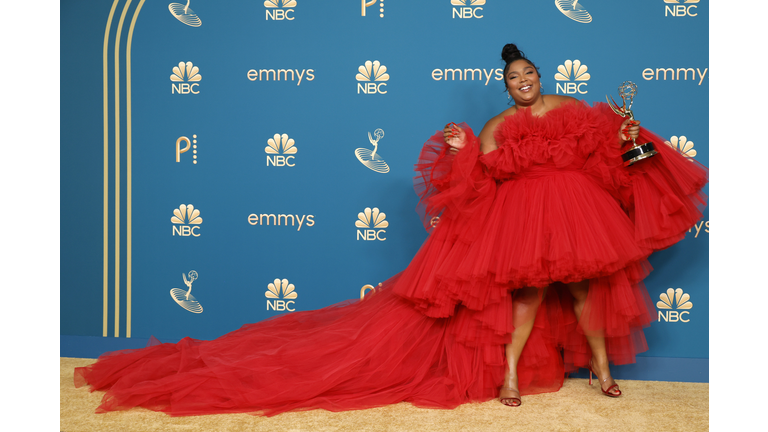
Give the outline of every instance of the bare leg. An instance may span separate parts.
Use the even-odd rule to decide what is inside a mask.
[[[510,343],[505,346],[506,355],[508,366],[500,393],[500,401],[509,406],[517,406],[521,404],[518,388],[517,365],[522,351],[532,330],[538,308],[546,292],[546,288],[542,293],[538,288],[527,287],[515,291],[513,299],[513,324],[514,328]]]
[[[621,391],[616,387],[610,390],[611,387],[616,384],[610,373],[609,365],[605,343],[605,339],[602,331],[597,330],[593,331],[583,328],[593,356],[591,362],[592,370],[596,373],[601,386],[602,390],[616,396],[620,395]],[[582,313],[587,297],[589,289],[589,281],[585,280],[567,285],[574,299],[574,311],[578,320],[581,324]]]

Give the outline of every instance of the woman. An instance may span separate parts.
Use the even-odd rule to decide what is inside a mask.
[[[488,121],[479,136],[481,154],[486,155],[498,149],[497,137],[501,140],[509,140],[512,153],[519,144],[515,142],[515,133],[506,133],[509,128],[504,128],[505,119],[515,114],[520,110],[526,110],[526,121],[535,122],[534,118],[543,118],[551,111],[566,105],[562,108],[568,115],[573,111],[583,111],[574,98],[560,95],[542,95],[541,90],[540,75],[535,65],[520,52],[514,44],[508,44],[501,53],[506,64],[504,71],[505,85],[509,96],[516,104]],[[549,286],[539,282],[527,288],[518,283],[513,295],[513,330],[510,343],[506,344],[505,349],[508,366],[500,394],[501,403],[511,406],[519,406],[521,401],[518,389],[517,364],[527,340],[533,328],[535,313]],[[601,329],[582,327],[593,357],[589,360],[590,380],[593,372],[598,376],[602,391],[606,396],[617,397],[622,394],[610,373],[605,338]],[[585,273],[579,268],[557,269],[564,277],[562,281],[570,281],[566,285],[573,299],[573,307],[576,317],[581,317],[589,291],[589,279],[605,273],[603,269]],[[545,152],[534,162],[544,162],[526,165],[544,168],[532,171],[536,178],[546,178],[565,171],[581,170],[584,161],[575,156],[578,160],[569,164],[551,157],[555,155]],[[514,170],[498,166],[504,163],[514,162],[515,156],[481,157],[490,175],[503,181],[508,179]],[[444,131],[445,141],[452,147],[449,151],[453,154],[466,145],[467,139],[466,133],[459,126],[448,124]],[[639,137],[639,122],[627,119],[622,122],[615,141],[616,150],[626,141]],[[497,199],[509,189],[516,187],[515,182],[508,182],[497,190]],[[569,208],[567,199],[551,198],[547,205],[559,204]],[[638,250],[623,251],[631,258],[624,258],[625,263],[637,259]],[[537,144],[548,144],[555,136],[545,136]],[[545,266],[550,274],[558,260],[552,260],[552,264]],[[547,190],[547,194],[559,195],[558,190]],[[580,180],[580,176],[570,176],[567,181]],[[557,283],[555,279],[544,277],[547,283]],[[554,135],[569,132],[566,130],[557,130]],[[610,139],[601,145],[611,145]],[[554,225],[560,221],[547,221]],[[575,187],[571,184],[562,188]],[[518,132],[518,137],[525,134]]]
[[[448,127],[425,143],[417,168],[416,188],[422,199],[420,205],[431,234],[407,268],[359,302],[348,301],[316,311],[296,312],[249,325],[209,342],[186,338],[176,344],[158,344],[142,349],[108,353],[91,366],[76,369],[75,385],[90,384],[92,390],[107,390],[98,412],[141,406],[175,415],[245,412],[273,415],[284,411],[320,408],[335,411],[366,408],[405,401],[424,407],[452,408],[462,403],[500,398],[507,405],[519,407],[522,395],[559,390],[566,372],[586,366],[598,376],[603,394],[614,397],[622,394],[611,377],[608,363],[631,363],[636,353],[646,349],[641,327],[650,324],[653,307],[641,281],[651,269],[645,258],[653,251],[676,243],[699,218],[707,171],[662,143],[661,139],[620,118],[603,105],[591,107],[566,97],[542,95],[537,70],[511,43],[504,48],[505,84],[516,105],[488,122],[478,138],[469,127]],[[655,141],[659,155],[628,168],[622,166],[620,144],[634,136]]]

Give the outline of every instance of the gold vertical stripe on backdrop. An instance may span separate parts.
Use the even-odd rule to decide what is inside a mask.
[[[109,245],[108,236],[108,201],[109,197],[108,188],[109,175],[108,166],[109,161],[108,157],[109,149],[108,126],[108,39],[116,6],[119,0],[114,0],[113,4],[110,11],[105,31],[103,47],[103,329],[102,333],[103,337],[107,337],[108,325],[108,249]]]
[[[120,299],[119,295],[120,291],[120,201],[120,107],[120,92],[119,85],[120,75],[119,71],[120,65],[119,59],[120,49],[120,39],[124,22],[131,0],[128,0],[125,4],[122,11],[117,30],[115,41],[115,138],[115,315],[114,319],[115,325],[114,333],[115,337],[119,337]]]
[[[145,0],[141,0],[138,5],[132,18],[128,34],[126,52],[126,108],[127,121],[126,125],[127,129],[127,205],[127,241],[126,274],[127,278],[126,289],[126,337],[131,338],[131,330],[132,316],[131,312],[132,304],[132,137],[131,72],[131,58],[132,40],[135,24]]]

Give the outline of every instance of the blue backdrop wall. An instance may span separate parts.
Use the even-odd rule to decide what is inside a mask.
[[[405,268],[427,235],[414,211],[418,199],[412,189],[413,166],[423,142],[446,123],[465,121],[478,132],[486,121],[507,107],[499,55],[504,44],[514,42],[539,66],[545,93],[567,94],[592,102],[618,96],[617,85],[629,79],[639,86],[633,110],[643,124],[703,164],[708,165],[708,3],[697,0],[602,1],[428,0],[418,2],[397,0],[326,2],[306,0],[152,1],[118,0],[61,2],[61,355],[92,358],[104,351],[144,345],[151,335],[170,342],[186,336],[209,340],[249,323],[292,311],[314,309],[359,296],[364,285],[374,285]],[[657,309],[657,322],[645,331],[651,349],[634,365],[616,369],[618,378],[708,381],[709,230],[708,211],[682,242],[651,257],[655,272],[645,281]]]

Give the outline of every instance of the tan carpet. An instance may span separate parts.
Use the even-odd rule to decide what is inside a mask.
[[[465,431],[612,431],[616,432],[639,431],[709,431],[709,384],[618,380],[624,395],[616,400],[601,395],[596,382],[591,388],[585,379],[567,379],[560,392],[523,397],[523,407],[510,409],[496,401],[463,405],[453,410],[420,409],[405,403],[373,409],[335,413],[321,410],[282,414],[271,418],[259,417],[246,414],[231,414],[189,417],[173,417],[143,409],[139,409],[101,414],[93,414],[99,404],[104,392],[90,392],[86,387],[75,389],[73,383],[73,368],[93,363],[94,359],[61,358],[60,407],[60,429],[65,432],[80,431],[341,431],[437,431],[442,432]]]

